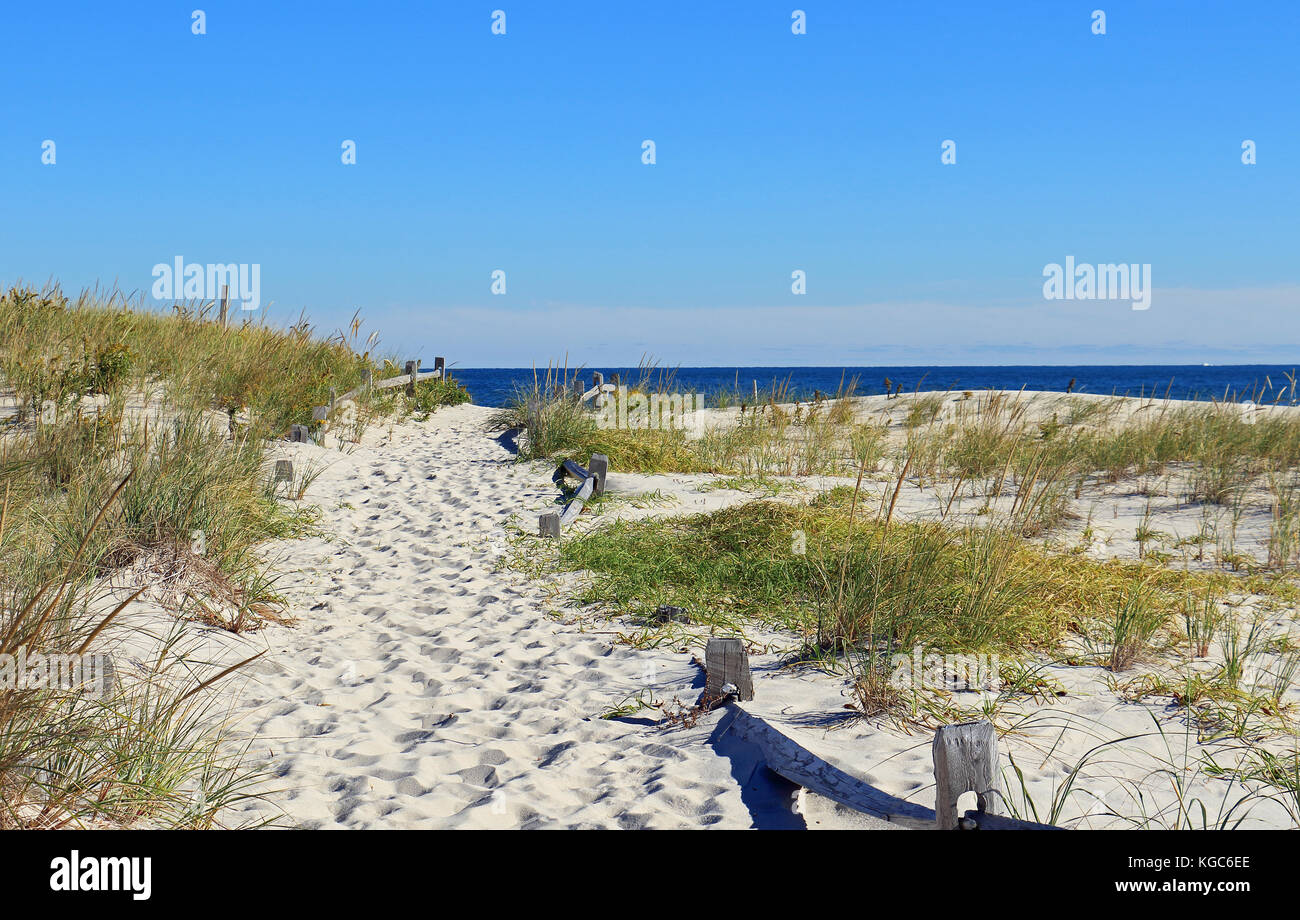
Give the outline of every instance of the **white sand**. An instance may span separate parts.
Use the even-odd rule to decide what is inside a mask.
[[[273,546],[297,626],[274,626],[242,638],[212,632],[216,660],[233,660],[263,646],[269,653],[225,687],[251,758],[274,775],[270,799],[226,816],[228,822],[280,816],[279,823],[307,827],[840,827],[862,823],[769,773],[749,746],[729,736],[721,713],[709,714],[691,728],[664,728],[660,709],[645,709],[606,721],[600,714],[640,693],[658,702],[693,704],[702,685],[697,645],[637,650],[617,639],[634,628],[562,610],[565,579],[533,582],[498,565],[511,523],[531,532],[558,495],[546,463],[516,464],[506,444],[482,432],[488,409],[464,405],[378,433],[348,451],[305,445],[278,445],[276,455],[330,464],[305,497],[321,507],[326,537]],[[1179,773],[1151,774],[1210,749],[1231,757],[1232,741],[1200,749],[1165,700],[1124,703],[1103,668],[1057,665],[1046,671],[1067,690],[1066,696],[1018,703],[1030,722],[1002,742],[1027,774],[1029,790],[1043,809],[1081,755],[1100,741],[1144,735],[1110,749],[1078,782],[1090,793],[1072,798],[1063,819],[1111,808],[1169,823]],[[779,654],[754,654],[757,699],[747,707],[825,758],[893,795],[932,806],[930,732],[848,718],[845,677],[785,666]],[[708,476],[637,476],[613,472],[610,490],[630,494],[657,490],[666,499],[643,507],[617,504],[583,528],[611,519],[710,510],[751,497],[731,490],[707,490]],[[1184,795],[1203,798],[1212,814],[1242,795],[1224,783],[1197,778]],[[1112,554],[1132,556],[1133,512],[1116,513]],[[1289,826],[1280,806],[1256,803],[1246,826]],[[757,633],[748,636],[757,652],[791,647],[792,637]],[[925,515],[930,496],[907,496],[900,515]],[[1296,611],[1278,611],[1274,628],[1294,633]],[[1095,816],[1082,826],[1123,826],[1114,816]],[[954,701],[978,709],[979,694],[958,694]],[[1132,803],[1131,783],[1141,786],[1143,805]]]
[[[325,527],[338,538],[285,544],[282,569],[300,572],[285,583],[300,625],[268,628],[253,638],[271,649],[242,688],[241,729],[252,736],[251,755],[274,773],[283,792],[272,799],[296,826],[314,827],[749,827],[754,821],[730,759],[707,743],[711,724],[666,734],[641,720],[607,721],[597,716],[650,683],[693,704],[698,673],[688,654],[644,653],[558,624],[541,588],[512,575],[493,574],[505,523],[517,513],[530,522],[558,496],[545,464],[515,464],[508,449],[481,431],[485,408],[466,406],[440,410],[427,424],[409,423],[347,455],[314,446],[285,446],[284,453],[332,463],[306,496],[323,508]]]

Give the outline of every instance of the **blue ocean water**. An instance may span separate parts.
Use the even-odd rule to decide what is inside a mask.
[[[1278,401],[1289,404],[1300,398],[1300,384],[1294,390],[1286,374],[1296,374],[1298,365],[1220,365],[1010,366],[788,367],[688,367],[658,369],[655,374],[672,375],[669,390],[704,394],[710,405],[719,392],[751,394],[756,381],[760,394],[785,387],[792,399],[810,398],[817,393],[834,394],[856,378],[856,395],[873,395],[885,392],[885,377],[905,392],[996,389],[1064,392],[1073,380],[1073,392],[1107,395],[1147,395],[1194,400],[1253,400],[1262,404]],[[503,405],[518,386],[531,386],[534,378],[533,368],[451,368],[451,374],[468,388],[476,404],[490,406]],[[593,370],[603,373],[606,382],[640,380],[640,370],[627,367],[592,367],[583,369],[579,378],[589,387]]]

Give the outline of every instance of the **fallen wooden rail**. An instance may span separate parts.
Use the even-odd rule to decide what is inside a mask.
[[[572,460],[564,461],[552,477],[554,482],[561,483],[566,476],[579,480],[580,484],[574,495],[560,512],[548,512],[539,516],[539,535],[544,537],[559,538],[564,527],[573,523],[581,513],[586,501],[604,492],[608,470],[608,459],[606,455],[594,454],[587,470]]]
[[[759,748],[769,769],[812,792],[854,810],[908,829],[1060,830],[1054,826],[1035,823],[999,814],[1005,804],[998,767],[996,732],[991,722],[983,720],[939,727],[932,744],[936,789],[936,805],[934,809],[890,795],[815,755],[767,721],[746,710],[741,702],[755,698],[744,641],[738,638],[711,638],[706,648],[706,688],[702,700],[712,705],[725,700],[731,721],[727,730]],[[976,792],[977,808],[959,816],[956,806],[961,793]]]

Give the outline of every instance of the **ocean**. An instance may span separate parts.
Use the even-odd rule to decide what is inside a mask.
[[[884,394],[886,377],[905,392],[982,390],[991,388],[1011,390],[1065,391],[1072,380],[1074,392],[1107,395],[1156,396],[1185,400],[1222,400],[1293,404],[1300,398],[1300,386],[1293,387],[1286,374],[1296,375],[1298,365],[1277,365],[954,366],[800,367],[685,367],[657,369],[656,374],[673,374],[669,391],[703,394],[711,406],[719,392],[752,394],[755,381],[761,394],[785,387],[791,399],[811,398],[815,393],[834,394],[856,378],[856,395]],[[533,368],[453,368],[450,374],[467,387],[476,404],[496,407],[504,404],[517,387],[533,385]],[[641,372],[636,367],[584,367],[580,379],[589,387],[593,371],[600,371],[608,384],[617,374],[623,382],[640,380]],[[537,372],[544,379],[546,369]]]

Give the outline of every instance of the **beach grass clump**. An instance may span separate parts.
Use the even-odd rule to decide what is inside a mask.
[[[118,484],[104,502],[72,535],[78,538],[60,571],[41,581],[16,577],[11,553],[0,552],[8,565],[0,577],[0,829],[127,826],[212,827],[223,810],[243,799],[257,796],[261,778],[225,746],[224,727],[206,688],[240,669],[252,659],[219,668],[197,660],[178,625],[159,641],[144,670],[127,681],[117,680],[95,645],[117,616],[146,589],[142,587],[119,601],[94,579],[96,534],[111,528],[117,505],[130,482],[129,476]],[[0,550],[13,549],[7,502],[0,505]],[[58,662],[58,679],[52,679],[47,662]]]
[[[245,433],[233,438],[198,412],[174,412],[165,417],[137,419],[111,412],[99,415],[63,418],[25,433],[10,433],[0,453],[0,487],[8,496],[6,533],[0,554],[0,581],[31,587],[61,571],[78,545],[80,528],[106,500],[115,483],[130,474],[106,522],[82,549],[79,563],[87,575],[100,578],[124,570],[143,580],[164,571],[170,590],[167,601],[179,614],[192,602],[231,607],[241,622],[250,626],[275,617],[282,606],[271,578],[256,549],[262,542],[305,534],[313,525],[312,513],[277,502],[260,445]]]
[[[938,392],[914,395],[911,400],[904,421],[904,427],[910,430],[933,424],[940,416],[947,398],[945,393]]]
[[[581,402],[581,384],[574,371],[548,368],[544,377],[536,375],[531,385],[518,387],[504,406],[488,420],[490,430],[516,430],[523,434],[518,457],[522,460],[548,459],[558,463],[569,459],[585,464],[592,454],[606,454],[613,469],[635,472],[701,472],[710,471],[697,446],[691,443],[684,430],[677,428],[630,429],[602,427],[596,415]]]
[[[1260,747],[1248,747],[1244,757],[1235,757],[1230,764],[1211,757],[1207,763],[1206,774],[1261,788],[1260,797],[1283,807],[1294,827],[1300,827],[1300,750],[1296,749],[1293,734],[1293,748],[1286,752],[1276,752]]]
[[[573,602],[594,605],[606,613],[644,619],[661,604],[687,608],[694,622],[708,626],[786,630],[797,635],[805,649],[831,653],[851,649],[892,652],[919,644],[939,652],[1015,652],[1051,648],[1068,633],[1110,616],[1140,573],[1151,581],[1143,602],[1170,613],[1188,591],[1199,593],[1215,583],[1213,576],[1052,554],[1026,540],[1014,524],[998,527],[947,527],[937,523],[888,521],[854,510],[853,490],[842,486],[807,503],[753,501],[708,514],[616,522],[565,541],[559,551],[559,567],[589,574]]]
[[[416,382],[414,395],[409,399],[409,407],[412,414],[420,421],[426,421],[438,408],[459,405],[471,402],[472,398],[466,388],[451,375]]]
[[[958,426],[929,426],[914,433],[914,438],[936,441],[940,447],[931,449],[947,473],[971,478],[990,475],[1004,468],[1024,468],[1031,463],[1031,447],[1050,458],[1052,466],[1080,471],[1113,482],[1127,476],[1158,472],[1177,462],[1193,463],[1201,474],[1193,491],[1197,499],[1223,503],[1243,477],[1258,475],[1270,468],[1292,468],[1300,465],[1300,413],[1269,412],[1256,419],[1245,414],[1234,404],[1147,404],[1125,419],[1116,419],[1123,400],[1068,403],[1067,424],[1052,420],[1031,425],[1025,418],[1024,403],[1013,395],[993,394],[979,399],[971,412],[961,412]]]
[[[1271,497],[1270,508],[1270,527],[1268,543],[1268,561],[1270,565],[1279,569],[1300,565],[1300,470],[1271,471],[1267,478],[1269,492]]]
[[[908,425],[904,444],[898,450],[896,464],[906,461],[917,484],[952,482],[954,496],[963,488],[986,497],[987,509],[1004,496],[1035,509],[1026,519],[1028,536],[1048,531],[1069,516],[1071,500],[1080,498],[1085,487],[1112,484],[1135,477],[1146,478],[1139,490],[1178,488],[1180,500],[1230,510],[1235,527],[1258,491],[1270,491],[1272,516],[1268,564],[1278,570],[1295,563],[1300,552],[1300,517],[1294,484],[1300,467],[1300,413],[1287,409],[1248,411],[1233,403],[1185,404],[1148,402],[1135,406],[1122,400],[1067,401],[1064,423],[1059,411],[1030,423],[1016,394],[988,394],[976,400],[955,400],[954,423]],[[1242,557],[1236,568],[1256,564]],[[1221,557],[1230,563],[1236,557],[1229,551]]]
[[[1151,642],[1167,623],[1170,610],[1160,604],[1152,585],[1144,577],[1136,576],[1124,587],[1122,594],[1103,619],[1106,643],[1109,647],[1108,666],[1114,672],[1125,671],[1150,651]]]
[[[1189,657],[1194,658],[1204,658],[1209,655],[1212,642],[1224,618],[1220,599],[1214,592],[1208,591],[1199,595],[1189,594],[1184,598],[1181,611]]]

